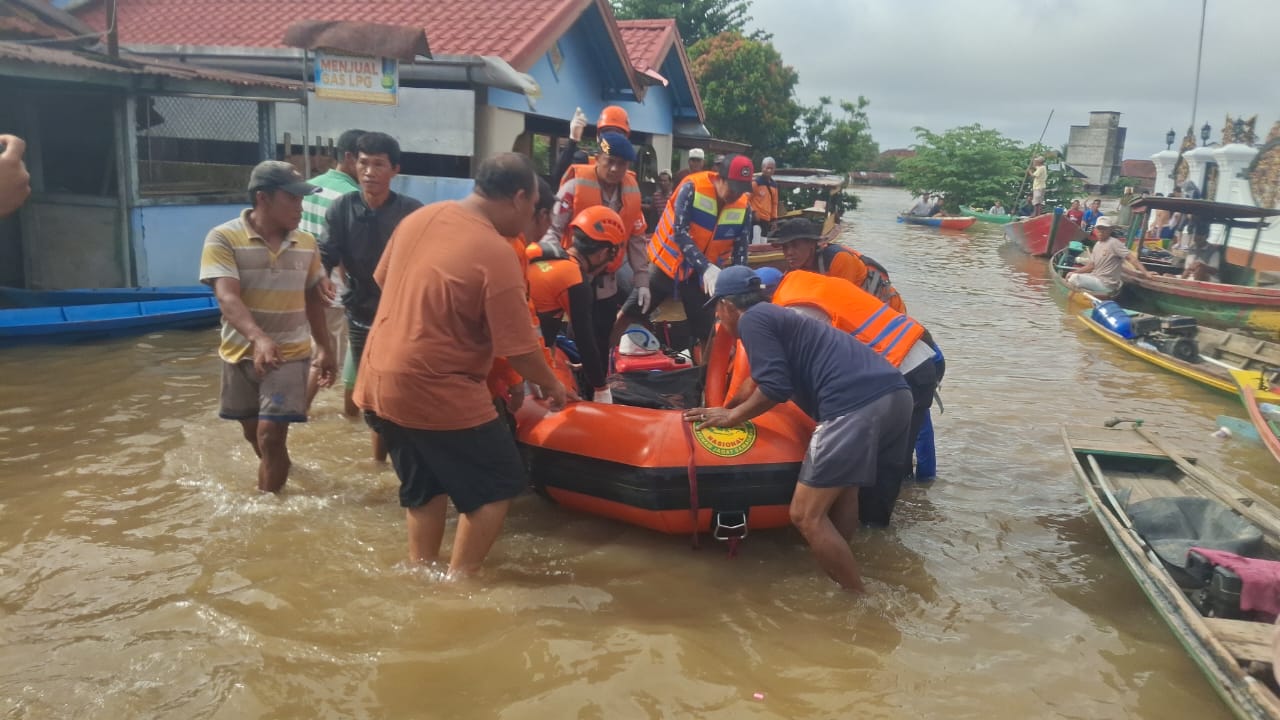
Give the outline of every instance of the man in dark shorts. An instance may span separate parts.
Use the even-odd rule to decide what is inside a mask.
[[[873,486],[880,476],[900,479],[904,473],[903,463],[910,441],[911,393],[900,372],[863,343],[829,325],[764,301],[760,280],[750,268],[735,265],[720,273],[713,297],[720,331],[742,339],[756,388],[744,401],[728,403],[733,407],[697,408],[687,411],[684,418],[702,427],[734,427],[790,399],[817,422],[801,470],[790,508],[791,517],[824,570],[847,591],[861,592],[864,588],[849,542],[859,522],[859,488]]]
[[[463,200],[436,203],[412,213],[396,228],[373,275],[382,292],[360,367],[354,396],[375,431],[382,433],[401,484],[399,501],[406,511],[410,563],[432,563],[438,560],[450,498],[460,514],[449,564],[450,578],[476,573],[500,532],[511,502],[528,484],[515,440],[499,418],[485,380],[496,356],[502,356],[520,376],[540,387],[555,409],[566,402],[566,390],[547,364],[527,306],[525,277],[506,240],[530,226],[539,194],[534,167],[526,156],[505,152],[481,162],[472,194]]]
[[[400,169],[401,150],[395,138],[380,132],[366,132],[356,142],[356,172],[360,190],[343,194],[330,204],[325,215],[325,227],[320,240],[320,251],[326,274],[339,266],[344,274],[343,281],[347,289],[341,298],[347,317],[347,334],[350,343],[353,375],[357,375],[369,328],[373,321],[381,294],[373,275],[392,233],[403,219],[423,205],[418,200],[392,191],[389,185]],[[385,461],[387,453],[382,438],[375,431],[371,438],[373,458],[377,461]]]

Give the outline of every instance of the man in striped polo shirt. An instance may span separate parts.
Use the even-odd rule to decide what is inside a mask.
[[[299,228],[318,239],[324,237],[326,211],[333,201],[345,194],[360,190],[357,178],[358,141],[367,131],[352,129],[340,134],[336,144],[338,166],[308,181],[320,188],[319,192],[303,197],[303,217]],[[347,361],[347,321],[341,297],[345,289],[342,268],[337,268],[329,276],[334,290],[326,308],[326,319],[330,333],[334,339],[336,367],[345,382],[344,413],[353,417],[359,412],[351,398],[354,385],[354,364]],[[318,373],[313,370],[308,379],[308,409],[318,390]]]
[[[302,198],[317,191],[292,165],[278,161],[264,161],[253,169],[248,186],[252,207],[235,219],[212,229],[206,238],[201,259],[200,281],[212,286],[223,314],[219,354],[223,361],[219,416],[240,421],[246,438],[259,458],[258,490],[276,493],[284,487],[291,464],[286,445],[289,423],[306,421],[308,368],[317,367],[321,388],[332,384],[335,370],[332,342],[324,317],[325,300],[319,287],[324,275],[315,237],[297,229],[302,217]]]

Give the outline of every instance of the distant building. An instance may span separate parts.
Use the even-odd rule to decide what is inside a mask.
[[[1156,169],[1154,163],[1149,160],[1124,160],[1122,165],[1121,178],[1131,178],[1138,181],[1137,190],[1151,192],[1154,188],[1156,176]]]
[[[1096,111],[1090,113],[1089,124],[1084,126],[1071,126],[1067,151],[1067,161],[1072,166],[1085,174],[1087,187],[1093,189],[1110,184],[1120,177],[1126,129],[1119,126],[1120,113],[1111,111]]]

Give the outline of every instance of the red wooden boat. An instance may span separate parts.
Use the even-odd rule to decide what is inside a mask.
[[[1071,241],[1083,241],[1087,235],[1080,227],[1061,216],[1057,233],[1053,240],[1053,246],[1049,247],[1055,213],[1046,213],[1040,215],[1008,223],[1004,227],[1006,240],[1024,252],[1036,256],[1048,257],[1065,248]]]

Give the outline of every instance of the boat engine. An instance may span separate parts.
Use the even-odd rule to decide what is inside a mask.
[[[1193,317],[1175,315],[1157,318],[1150,315],[1134,321],[1133,326],[1135,339],[1149,346],[1156,351],[1186,362],[1195,363],[1199,362],[1199,350],[1196,338],[1197,330],[1197,322]]]

